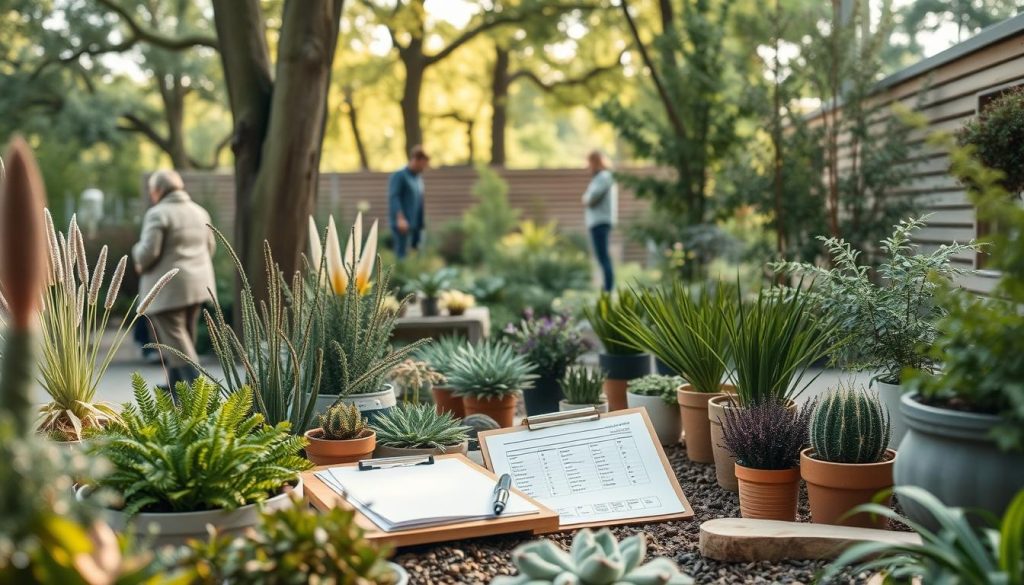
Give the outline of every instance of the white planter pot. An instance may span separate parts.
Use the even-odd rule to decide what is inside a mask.
[[[357,395],[340,396],[336,394],[318,394],[315,409],[316,414],[322,414],[340,399],[343,404],[355,404],[362,415],[372,421],[377,415],[386,412],[397,405],[397,398],[393,386],[389,384],[385,384],[384,388],[379,392]]]
[[[563,399],[564,400],[559,401],[559,411],[562,412],[593,407],[597,408],[598,412],[604,413],[608,413],[608,404],[605,400],[598,404],[572,404]]]
[[[151,533],[156,533],[151,543],[156,547],[185,545],[189,540],[197,539],[205,541],[209,536],[206,526],[213,525],[220,533],[239,534],[259,523],[261,511],[274,511],[293,507],[292,494],[303,497],[303,485],[300,479],[298,484],[291,490],[270,498],[260,503],[247,505],[230,511],[217,510],[171,513],[139,513],[131,517],[120,511],[102,508],[98,515],[118,533],[130,532],[138,538],[147,539]],[[75,495],[81,500],[86,494],[84,489],[80,489]]]
[[[390,561],[386,564],[393,570],[396,577],[395,585],[408,585],[410,577],[407,571],[401,566],[396,563]]]
[[[627,392],[627,404],[628,408],[641,407],[645,408],[658,437],[662,445],[674,445],[680,442],[682,429],[680,413],[678,406],[673,404],[667,404],[661,397],[640,395]]]
[[[900,385],[889,384],[875,380],[874,384],[877,390],[880,401],[888,411],[890,416],[891,436],[888,447],[894,449],[898,449],[901,442],[908,429],[905,418],[901,411],[900,405],[901,401],[901,397],[904,392],[904,388]]]

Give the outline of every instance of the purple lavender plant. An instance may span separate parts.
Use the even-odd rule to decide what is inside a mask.
[[[580,356],[591,348],[589,342],[581,336],[577,322],[565,315],[548,316],[536,318],[531,310],[527,310],[519,324],[509,324],[504,332],[509,343],[534,366],[541,377],[561,378],[568,367],[574,363]]]
[[[744,407],[727,408],[723,422],[723,445],[733,453],[737,464],[750,468],[768,470],[783,470],[793,468],[799,464],[801,450],[807,445],[810,421],[815,401],[809,401],[798,409],[788,409],[783,405],[776,402],[767,402]]]

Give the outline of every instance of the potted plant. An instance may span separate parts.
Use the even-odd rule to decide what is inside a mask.
[[[637,295],[634,291],[627,289],[619,291],[614,298],[610,293],[602,292],[595,305],[584,308],[584,315],[602,344],[603,350],[599,355],[599,364],[606,376],[605,391],[609,410],[614,411],[626,408],[626,385],[629,381],[649,374],[651,369],[650,356],[637,346],[626,324],[641,320],[637,312]]]
[[[305,447],[306,458],[316,465],[330,465],[354,462],[369,457],[374,451],[376,444],[376,434],[364,419],[355,405],[337,404],[329,408],[326,413],[319,415],[319,427],[308,431],[304,435],[309,444]]]
[[[383,415],[373,422],[372,426],[377,435],[377,445],[374,453],[375,457],[393,457],[398,456],[455,453],[465,454],[468,449],[468,435],[469,427],[461,426],[459,422],[448,413],[438,414],[431,405],[404,404]]]
[[[434,403],[438,413],[449,412],[456,418],[461,418],[465,417],[465,412],[462,398],[454,395],[447,382],[447,377],[451,362],[460,350],[467,345],[467,341],[463,338],[455,336],[445,336],[421,347],[414,354],[415,359],[425,362],[435,371],[445,378],[444,382],[432,384],[431,392]]]
[[[408,403],[419,404],[421,394],[431,394],[434,384],[443,384],[447,381],[443,375],[436,371],[427,363],[421,360],[406,359],[394,367],[391,373],[392,383],[396,385],[403,402]]]
[[[827,315],[815,318],[809,307],[810,299],[800,287],[792,289],[761,289],[755,302],[743,303],[737,288],[737,318],[725,320],[728,355],[732,356],[730,376],[736,393],[713,398],[708,403],[708,414],[711,424],[711,436],[718,484],[729,491],[738,491],[735,469],[735,458],[724,442],[723,421],[727,410],[771,402],[795,409],[795,400],[817,376],[805,379],[809,366],[831,351],[834,346],[826,334],[830,327]],[[696,332],[701,341],[714,348],[716,341]],[[725,357],[720,356],[723,365],[728,365]]]
[[[776,401],[764,401],[750,406],[727,409],[723,423],[723,443],[735,456],[741,514],[744,518],[795,521],[800,477],[800,453],[806,442],[813,403],[806,403],[796,411]]]
[[[179,270],[173,269],[161,277],[153,288],[124,319],[114,318],[113,341],[109,346],[100,342],[111,323],[112,312],[127,266],[127,255],[120,259],[107,286],[105,298],[101,298],[107,267],[107,246],[101,249],[96,264],[91,270],[87,262],[83,237],[73,216],[66,234],[56,232],[49,210],[43,210],[49,249],[49,285],[44,291],[40,319],[42,357],[39,361],[40,383],[52,401],[41,407],[38,431],[56,441],[68,444],[79,444],[85,430],[102,428],[118,416],[112,405],[95,401],[97,387],[124,341],[166,284]]]
[[[986,238],[991,243],[989,267],[1002,273],[989,298],[979,298],[966,291],[951,290],[944,294],[943,303],[950,313],[938,323],[939,332],[931,357],[943,363],[937,373],[919,373],[908,380],[911,391],[903,396],[901,407],[909,428],[895,465],[894,476],[896,486],[919,486],[934,494],[947,505],[984,510],[1001,516],[1024,481],[1024,389],[1021,385],[1024,375],[1021,345],[1024,317],[1018,310],[1024,296],[1024,211],[997,182],[1000,175],[973,162],[969,152],[953,151],[954,172],[968,182],[981,219],[999,220],[1001,227]],[[927,512],[911,502],[903,510],[913,520],[931,525]]]
[[[840,386],[821,400],[815,409],[810,422],[810,447],[801,452],[801,476],[806,482],[812,522],[885,529],[887,521],[886,517],[861,514],[849,516],[848,512],[856,506],[871,502],[879,493],[893,486],[893,466],[897,452],[887,448],[890,430],[888,413],[876,395],[862,388]],[[889,506],[888,498],[877,502]]]
[[[206,540],[190,542],[177,566],[202,573],[210,583],[304,583],[314,578],[321,582],[384,585],[408,585],[408,575],[402,567],[387,561],[388,549],[365,540],[364,531],[355,520],[355,511],[337,507],[321,513],[296,500],[291,507],[267,511],[260,515],[259,525],[240,536],[216,531]]]
[[[972,244],[943,245],[926,254],[912,241],[913,233],[925,225],[924,218],[905,220],[896,225],[891,236],[881,241],[879,247],[884,256],[875,269],[861,261],[863,254],[841,239],[820,237],[831,257],[831,269],[808,263],[782,263],[773,265],[776,270],[815,278],[809,294],[814,310],[831,316],[833,324],[829,334],[833,342],[850,341],[838,346],[831,356],[831,363],[847,370],[872,372],[881,399],[889,413],[892,429],[889,447],[897,448],[907,429],[898,408],[902,394],[901,375],[906,370],[933,372],[937,361],[927,351],[935,342],[937,322],[947,311],[936,302],[936,291],[965,271],[950,262],[955,256],[978,249]]]
[[[174,348],[161,344],[154,346],[172,353],[188,363],[209,380],[216,380],[222,392],[230,394],[249,387],[258,398],[254,405],[271,426],[287,420],[293,433],[300,434],[312,428],[318,411],[318,401],[324,366],[323,315],[326,292],[319,286],[307,288],[307,282],[326,280],[326,268],[322,265],[306,265],[293,276],[289,287],[271,252],[269,242],[263,241],[264,267],[267,275],[266,292],[261,305],[234,249],[221,231],[209,226],[233,263],[240,286],[239,294],[241,326],[235,328],[213,298],[214,313],[203,311],[212,349],[225,376],[215,376],[205,366]]]
[[[592,370],[583,366],[571,366],[566,372],[561,382],[561,387],[566,398],[559,402],[559,411],[565,411],[594,406],[601,412],[608,412],[608,404],[603,391],[605,379],[604,374],[598,370]]]
[[[365,248],[361,248],[361,214],[358,214],[343,257],[340,251],[339,241],[333,218],[329,219],[326,239],[322,247],[311,218],[310,237],[313,263],[327,266],[323,278],[307,278],[307,295],[313,296],[311,289],[321,286],[330,288],[324,297],[323,317],[319,325],[325,345],[324,365],[316,403],[316,412],[323,412],[334,403],[341,402],[355,405],[371,421],[381,413],[395,407],[397,401],[393,387],[384,382],[392,369],[427,340],[421,340],[397,349],[390,345],[397,312],[386,307],[391,270],[383,271],[378,267],[372,279],[377,241],[377,223],[372,224]]]
[[[499,576],[492,581],[492,585],[534,585],[549,584],[606,585],[644,585],[648,584],[669,585],[691,585],[693,580],[681,573],[675,563],[664,557],[656,558],[645,564],[641,564],[646,555],[646,541],[643,533],[618,541],[608,528],[595,533],[585,527],[574,536],[570,552],[566,552],[558,545],[549,540],[537,540],[518,547],[512,552],[512,560],[519,573],[514,576]]]
[[[438,299],[439,307],[447,312],[449,316],[460,316],[475,305],[475,298],[470,294],[456,290],[446,290],[441,293]]]
[[[575,322],[567,315],[558,315],[551,317],[534,318],[532,311],[528,311],[524,319],[517,325],[509,324],[505,331],[506,337],[520,355],[524,356],[528,362],[534,365],[537,375],[534,390],[525,397],[527,415],[535,415],[558,411],[558,404],[563,397],[559,383],[567,368],[589,349],[589,344],[582,336]]]
[[[677,403],[677,390],[684,385],[684,380],[678,376],[670,376],[655,374],[651,374],[629,381],[627,388],[627,404],[629,408],[640,407],[645,408],[659,439],[662,445],[674,445],[679,443],[682,430],[680,412]]]
[[[247,388],[223,398],[217,386],[201,377],[190,386],[183,383],[177,386],[178,406],[168,392],[158,388],[151,392],[137,373],[132,380],[135,403],[126,405],[118,421],[99,432],[89,451],[111,462],[111,474],[94,479],[100,494],[107,490],[120,499],[118,508],[104,507],[100,514],[116,531],[134,530],[136,534],[146,534],[149,526],[158,528],[157,545],[180,545],[193,538],[205,538],[207,524],[226,531],[238,531],[258,524],[260,509],[276,509],[293,505],[288,492],[302,493],[299,473],[312,465],[298,454],[307,441],[291,434],[287,421],[274,426],[265,425],[262,415],[254,412],[254,393]],[[92,494],[89,488],[82,488],[78,496],[85,498]]]
[[[502,427],[513,426],[517,398],[526,390],[531,389],[536,378],[534,366],[522,355],[516,353],[511,346],[499,341],[487,341],[477,345],[468,345],[454,357],[449,366],[448,383],[455,395],[463,398],[466,415],[481,414],[489,416]]]
[[[1024,537],[1024,490],[1019,491],[1000,522],[997,517],[973,517],[970,511],[945,505],[938,498],[922,489],[909,486],[895,489],[901,505],[911,504],[927,512],[938,528],[934,530],[926,528],[882,505],[865,503],[856,510],[863,514],[876,514],[914,528],[922,540],[919,544],[871,542],[856,544],[846,550],[821,573],[818,583],[831,583],[846,567],[853,567],[854,572],[869,570],[882,572],[888,582],[931,584],[936,583],[963,583],[1021,585],[1024,581],[1024,559],[1019,548]]]
[[[731,391],[732,387],[722,382],[726,374],[726,364],[731,360],[726,322],[735,319],[736,303],[728,288],[719,284],[714,291],[704,288],[695,297],[678,279],[670,287],[642,292],[638,302],[640,310],[632,312],[622,325],[634,342],[646,348],[662,362],[685,379],[674,395],[680,414],[688,457],[691,461],[709,463],[714,461],[708,405],[710,400]]]
[[[454,268],[447,267],[431,272],[424,272],[407,284],[407,291],[413,293],[418,293],[420,300],[421,312],[424,317],[433,317],[439,315],[439,297],[442,292],[450,287],[455,274]]]

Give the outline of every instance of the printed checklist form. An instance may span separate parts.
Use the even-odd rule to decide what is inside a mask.
[[[558,513],[562,527],[584,524],[625,522],[661,516],[681,516],[690,511],[660,445],[654,438],[643,409],[632,409],[590,420],[532,430],[520,429],[482,433],[489,462],[495,474],[510,473],[515,487]]]

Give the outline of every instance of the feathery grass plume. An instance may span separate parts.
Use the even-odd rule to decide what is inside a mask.
[[[75,297],[75,307],[76,325],[80,325],[83,317],[83,311],[85,304],[85,284],[80,284]]]
[[[32,372],[35,364],[35,341],[30,333],[33,320],[38,308],[41,295],[46,283],[46,229],[40,213],[45,204],[45,193],[41,175],[28,144],[19,136],[11,141],[6,157],[9,167],[0,186],[0,279],[7,296],[4,304],[11,320],[3,350],[4,358],[0,368],[0,410],[12,414],[11,419],[19,434],[26,434],[30,426]]]
[[[58,255],[60,259],[63,270],[60,283],[65,289],[68,294],[72,294],[75,289],[74,284],[74,270],[68,252],[68,241],[63,233],[58,233],[59,246],[58,247]]]
[[[89,281],[89,268],[87,262],[83,235],[76,222],[75,240],[76,239],[75,249],[76,253],[76,264],[80,280],[84,283]]]
[[[108,245],[103,245],[100,251],[93,273],[89,289],[89,297],[88,301],[90,306],[96,305],[101,287],[105,276],[106,263],[108,251]]]
[[[125,273],[127,262],[127,256],[122,256],[115,268],[107,293],[104,305],[104,309],[109,311],[113,306],[117,298],[122,281]]]
[[[170,270],[161,277],[143,299],[139,305],[137,311],[137,315],[144,315],[152,303],[159,295],[168,282],[181,270],[177,268]]]
[[[51,281],[51,285],[57,282],[63,282],[63,263],[59,254],[60,248],[52,216],[49,210],[44,208],[45,227],[46,231],[50,259],[51,269],[55,277],[55,282]]]

